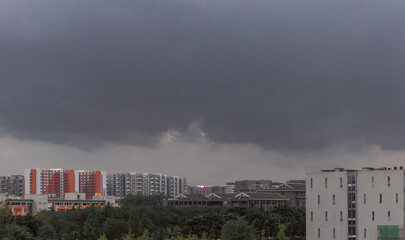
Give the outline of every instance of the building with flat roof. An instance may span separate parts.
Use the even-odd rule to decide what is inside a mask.
[[[46,194],[52,197],[63,198],[66,193],[82,192],[86,194],[87,198],[97,195],[104,195],[106,187],[106,173],[101,171],[94,171],[76,170],[56,168],[52,169],[47,169],[36,168],[32,169],[26,169],[24,174],[25,182],[25,194]]]
[[[165,174],[153,173],[117,173],[113,174],[107,174],[107,195],[111,196],[122,197],[130,194],[135,195],[159,195],[159,194],[171,196],[176,196],[180,194],[185,193],[187,183],[185,178],[181,178],[177,176],[169,176]]]
[[[22,175],[12,175],[8,176],[0,176],[0,193],[3,193],[9,196],[14,196],[21,197],[24,195],[25,187],[25,183],[24,176]]]
[[[331,170],[325,170],[318,172],[307,172],[306,177],[306,239],[342,239],[357,240],[404,239],[404,194],[405,172],[402,167],[395,168],[364,168],[360,170],[352,170],[339,168]]]
[[[255,192],[259,190],[267,190],[272,188],[272,181],[270,180],[242,180],[240,181],[235,181],[234,191],[238,193],[243,192]]]

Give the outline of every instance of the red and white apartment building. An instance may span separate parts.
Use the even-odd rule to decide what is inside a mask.
[[[51,169],[34,168],[32,169],[26,169],[24,174],[25,178],[25,194],[45,194],[52,197],[64,198],[65,193],[85,193],[87,198],[89,199],[93,196],[100,196],[105,195],[106,187],[106,173],[101,171],[96,171],[76,170],[55,168]]]

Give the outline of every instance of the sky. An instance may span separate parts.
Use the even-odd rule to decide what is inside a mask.
[[[405,165],[405,1],[396,1],[234,0],[152,0],[123,1],[94,0],[44,1],[1,0],[0,5],[0,164],[0,174],[22,174],[25,168],[38,167],[48,168],[99,169],[109,172],[156,172],[187,177],[189,184],[223,185],[228,181],[247,179],[271,179],[278,181],[305,178],[305,172],[337,167],[351,168]]]

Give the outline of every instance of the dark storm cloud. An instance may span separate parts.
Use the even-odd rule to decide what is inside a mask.
[[[266,1],[218,0],[94,1],[24,1],[6,0],[0,2],[0,128],[3,133],[22,139],[35,139],[58,143],[114,141],[135,144],[152,144],[161,133],[169,130],[186,131],[191,124],[198,123],[210,139],[217,142],[253,143],[268,148],[280,150],[303,150],[320,149],[349,141],[358,141],[370,144],[378,144],[387,149],[405,149],[405,67],[405,1]]]

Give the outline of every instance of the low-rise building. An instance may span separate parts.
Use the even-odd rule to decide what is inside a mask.
[[[181,194],[174,198],[167,199],[163,201],[163,206],[171,206],[181,208],[201,206],[222,206],[232,206],[261,207],[267,209],[280,204],[287,204],[289,199],[279,194],[275,193],[249,193],[227,194],[218,194],[212,193],[208,195],[198,194],[186,194],[188,195]]]
[[[286,183],[282,183],[268,190],[258,190],[257,192],[277,193],[284,196],[289,199],[288,204],[292,206],[301,207],[305,207],[306,203],[306,190],[305,183],[299,182],[296,180],[292,182],[290,180]]]

